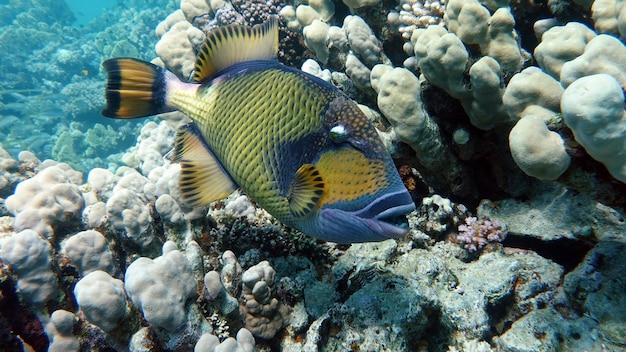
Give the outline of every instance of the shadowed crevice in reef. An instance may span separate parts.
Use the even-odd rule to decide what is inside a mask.
[[[568,273],[581,263],[585,256],[593,247],[595,243],[588,241],[584,241],[575,239],[561,238],[555,240],[545,241],[535,238],[519,234],[509,233],[506,238],[502,243],[507,247],[518,248],[533,251],[545,258],[554,261],[565,268],[565,273]]]

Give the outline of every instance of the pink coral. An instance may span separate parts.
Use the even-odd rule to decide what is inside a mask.
[[[496,220],[491,221],[489,220],[479,220],[475,217],[467,217],[464,224],[458,225],[458,234],[454,240],[470,251],[475,251],[483,247],[490,242],[499,242],[503,240],[505,235],[503,233],[501,224]]]

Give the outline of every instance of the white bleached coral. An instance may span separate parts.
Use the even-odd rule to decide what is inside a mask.
[[[112,195],[114,187],[118,179],[111,171],[100,168],[93,168],[89,173],[87,179],[87,187],[88,191],[83,192],[87,205],[91,205],[99,201],[107,200]]]
[[[123,156],[123,160],[130,168],[139,168],[143,174],[147,176],[153,169],[164,164],[164,160],[163,156],[169,152],[173,148],[176,131],[165,122],[157,123],[150,121],[143,126],[136,146],[132,147],[129,152]]]
[[[378,40],[369,26],[360,16],[345,16],[343,23],[342,30],[345,34],[350,50],[346,57],[345,64],[345,69],[346,73],[352,80],[356,86],[363,88],[370,87],[370,80],[371,68],[378,64],[390,64],[389,60],[384,53],[382,49],[382,43]]]
[[[523,172],[531,176],[546,180],[554,180],[566,171],[569,166],[571,159],[565,149],[563,140],[560,135],[549,130],[546,124],[553,122],[560,111],[560,105],[563,89],[560,83],[537,67],[530,67],[515,75],[510,81],[503,97],[503,103],[511,118],[519,121],[509,133],[509,145],[513,159]]]
[[[317,19],[303,29],[303,35],[305,39],[305,43],[308,48],[314,52],[318,60],[325,64],[328,62],[329,52],[327,45],[328,45],[327,33],[329,29],[329,25]]]
[[[142,189],[148,181],[135,170],[122,177],[114,188],[112,196],[106,202],[107,215],[112,227],[120,231],[124,231],[125,235],[134,242],[144,247],[152,243],[153,239],[151,226],[152,220],[147,202],[143,194]]]
[[[528,175],[544,180],[555,180],[566,171],[570,164],[571,159],[565,150],[564,144],[562,138],[555,132],[549,131],[542,118],[532,115],[520,119],[509,134],[509,144],[512,156],[517,165]]]
[[[16,160],[12,158],[10,154],[4,149],[0,145],[0,192],[4,193],[6,189],[9,189],[12,182],[14,178],[12,175],[13,172],[17,170],[18,164]]]
[[[207,0],[181,0],[180,5],[181,10],[183,13],[186,19],[189,23],[193,23],[194,18],[210,12],[211,8],[209,5]]]
[[[152,325],[170,331],[176,330],[186,323],[186,304],[188,300],[195,296],[197,284],[193,276],[190,264],[182,253],[176,249],[172,242],[166,242],[163,247],[163,255],[154,259],[142,257],[131,263],[126,272],[125,279],[125,288],[134,305],[140,308],[146,320]]]
[[[373,30],[369,26],[360,16],[350,15],[344,18],[342,27],[332,26],[318,19],[313,20],[311,24],[304,27],[303,32],[306,46],[315,53],[318,60],[324,64],[330,61],[337,61],[344,65],[346,73],[358,88],[370,88],[369,76],[374,65],[383,63],[390,64],[389,60],[383,51],[382,44],[374,34]]]
[[[222,282],[220,275],[217,271],[209,271],[204,278],[204,282],[208,300],[225,316],[227,316],[236,311],[238,307],[238,303],[237,299],[230,295],[226,290]]]
[[[85,208],[82,215],[83,223],[90,228],[96,228],[104,224],[107,220],[106,213],[106,204],[103,202],[97,202],[93,204],[86,207]]]
[[[154,219],[160,217],[164,222],[168,231],[183,224],[185,220],[193,220],[205,216],[207,207],[192,207],[181,201],[178,183],[180,170],[179,164],[172,164],[167,159],[167,155],[173,148],[175,130],[164,120],[158,124],[149,121],[142,129],[137,144],[124,155],[123,160],[130,167],[122,167],[117,170],[115,175],[105,170],[95,170],[90,173],[86,196],[90,204],[83,216],[88,225],[93,228],[98,227],[107,219],[114,229],[121,232],[132,241],[144,248],[154,242]],[[189,233],[178,228],[176,232],[183,236]],[[103,204],[106,210],[106,218],[102,212]]]
[[[350,47],[356,56],[366,65],[370,67],[380,63],[387,63],[389,62],[382,50],[382,43],[378,40],[369,26],[360,16],[346,16],[344,19],[342,28],[346,34]]]
[[[280,10],[279,14],[285,21],[289,29],[296,31],[313,23],[314,20],[319,20],[326,23],[330,21],[335,11],[335,7],[333,2],[329,0],[310,0],[304,1],[296,7],[289,5],[285,6]]]
[[[167,222],[171,224],[179,224],[184,220],[192,220],[201,218],[206,215],[206,206],[200,207],[191,207],[182,200],[180,196],[179,183],[180,165],[167,162],[160,166],[153,168],[147,176],[149,182],[144,186],[143,190],[146,196],[150,199],[157,199],[155,203],[156,209],[159,214]]]
[[[597,35],[590,29],[581,23],[571,22],[563,26],[556,26],[551,28],[542,35],[541,41],[534,50],[534,56],[539,66],[547,73],[556,79],[560,80],[561,69],[565,63],[574,59],[581,55],[584,51],[586,45]]]
[[[157,29],[157,34],[160,38],[155,47],[156,52],[160,59],[156,63],[162,62],[165,67],[171,70],[180,77],[185,79],[189,77],[194,67],[196,56],[193,46],[201,44],[204,39],[204,35],[202,31],[195,27],[185,19],[185,14],[180,10],[170,15]]]
[[[626,40],[626,21],[624,20],[626,17],[626,2],[622,0],[594,0],[591,7],[592,17],[594,20],[594,25],[595,29],[598,33],[614,35],[624,41]]]
[[[79,219],[85,204],[84,200],[78,186],[74,183],[77,179],[75,171],[63,164],[58,164],[44,169],[32,178],[19,183],[15,190],[15,193],[6,199],[6,206],[11,213],[15,214],[15,228],[19,231],[26,229],[31,229],[50,238],[54,232],[53,228],[58,224]]]
[[[94,230],[82,231],[70,237],[62,243],[62,250],[67,256],[78,268],[83,276],[97,270],[101,270],[113,275],[115,271],[114,261],[112,253],[104,236],[100,233]]]
[[[184,222],[184,217],[181,211],[180,207],[174,198],[168,194],[163,194],[156,199],[155,205],[155,209],[164,220],[170,223],[180,223]]]
[[[626,87],[626,69],[625,65],[626,59],[626,46],[613,36],[607,35],[598,35],[589,41],[585,47],[583,53],[574,59],[563,64],[560,75],[561,84],[566,87],[578,79],[582,77],[600,73],[604,73],[613,76],[622,87]]]
[[[626,183],[626,112],[624,108],[624,95],[623,88],[613,76],[606,74],[598,74],[581,78],[575,81],[565,90],[561,104],[564,117],[567,124],[572,130],[575,138],[593,158],[603,163],[615,178]]]
[[[51,261],[52,249],[49,243],[33,230],[27,229],[8,237],[0,239],[0,257],[8,263],[11,268],[18,276],[17,287],[19,291],[25,299],[35,306],[39,308],[43,307],[48,301],[57,297],[60,292],[58,286],[55,276],[51,269]]]
[[[230,337],[221,342],[218,337],[212,334],[203,334],[198,341],[195,346],[194,352],[253,352],[255,349],[255,341],[253,335],[247,329],[243,328],[238,331],[236,338]]]
[[[514,29],[515,21],[508,7],[499,8],[493,14],[477,0],[448,0],[446,4],[446,12],[444,18],[449,31],[456,34],[465,44],[475,44],[479,46],[482,54],[494,58],[503,70],[516,72],[522,66],[524,59],[517,40],[517,35]]]
[[[95,168],[90,171],[87,178],[87,184],[82,186],[83,195],[86,205],[82,215],[83,222],[90,228],[97,228],[107,221],[106,205],[105,203],[111,196],[114,188],[119,178],[107,169]]]
[[[626,48],[623,43],[611,36],[603,34],[598,35],[587,27],[579,23],[568,23],[564,26],[556,26],[546,31],[542,37],[542,42],[535,48],[535,56],[541,69],[558,81],[562,87],[568,87],[561,95],[561,89],[555,88],[555,84],[535,70],[531,73],[542,81],[533,80],[532,84],[536,90],[542,90],[542,95],[532,98],[538,106],[529,104],[529,109],[540,116],[547,122],[550,118],[550,113],[555,110],[556,101],[560,99],[560,109],[567,125],[573,132],[576,139],[587,151],[593,157],[604,164],[615,178],[622,181],[626,179],[624,167],[624,145],[625,133],[623,88],[626,84],[626,71],[623,64],[626,59]],[[519,95],[516,91],[522,91],[515,83],[518,75],[512,79],[505,95],[505,103],[510,106],[515,106],[514,99],[508,99]],[[554,134],[545,134],[555,141]],[[527,140],[526,144],[536,143]]]
[[[425,28],[431,25],[443,24],[444,10],[445,5],[443,1],[429,0],[407,0],[402,2],[400,12],[391,11],[388,17],[388,22],[399,31],[404,39],[409,40],[414,30],[418,28]]]
[[[373,70],[372,83],[378,93],[378,106],[380,110],[393,126],[400,140],[410,145],[417,153],[418,159],[427,167],[434,167],[444,159],[441,155],[445,152],[438,125],[426,112],[422,104],[420,94],[420,81],[409,70],[402,68],[393,68],[383,65],[379,65]]]
[[[331,82],[331,74],[330,70],[326,69],[322,69],[318,62],[312,59],[308,59],[303,62],[301,69],[302,71],[317,77],[327,82]]]
[[[104,271],[97,270],[88,274],[76,283],[74,290],[75,297],[81,311],[87,320],[107,332],[114,330],[119,324],[120,320],[124,318],[129,312],[129,308],[124,289],[124,285],[123,281],[114,278]]]
[[[372,85],[378,93],[377,100],[379,109],[391,124],[400,140],[408,145],[416,152],[416,156],[424,168],[437,175],[439,181],[433,182],[444,182],[455,189],[468,186],[460,175],[465,174],[464,167],[446,145],[441,135],[439,126],[433,118],[428,115],[422,103],[420,81],[413,73],[404,68],[391,68],[385,65],[376,65],[372,71],[371,79]]]
[[[504,91],[501,85],[501,71],[500,66],[496,60],[488,56],[484,56],[471,65],[469,55],[462,41],[454,33],[449,33],[442,26],[431,26],[426,29],[418,29],[414,31],[411,40],[414,47],[416,62],[422,73],[431,83],[447,91],[452,97],[459,99],[472,124],[478,128],[487,130],[493,128],[497,123],[507,121],[507,116],[502,106],[501,99]],[[465,84],[468,74],[471,85]]]
[[[564,89],[558,81],[538,68],[533,66],[525,69],[512,77],[507,86],[504,94],[502,100],[507,112],[512,119],[517,120],[530,115],[540,116],[546,121],[559,113],[561,97]]]
[[[45,330],[50,340],[50,344],[48,348],[48,352],[79,352],[79,342],[77,338],[73,336],[73,328],[74,324],[77,320],[76,316],[70,312],[65,310],[57,310],[51,314],[50,321],[46,325]]]

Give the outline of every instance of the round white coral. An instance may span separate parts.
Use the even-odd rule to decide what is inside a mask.
[[[624,108],[624,95],[622,87],[610,74],[598,74],[581,78],[575,81],[565,90],[561,103],[561,107],[566,123],[572,130],[576,139],[593,158],[603,163],[615,178],[626,183],[626,112]]]

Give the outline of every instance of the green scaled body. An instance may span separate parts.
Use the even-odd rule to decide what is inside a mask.
[[[256,62],[257,66],[246,62],[233,69],[254,66],[246,72],[201,87],[197,92],[197,100],[203,102],[204,110],[186,111],[184,102],[178,108],[195,121],[208,146],[234,181],[264,208],[284,222],[293,226],[293,221],[286,197],[298,167],[304,162],[305,154],[298,158],[288,148],[302,142],[306,148],[314,148],[312,135],[321,131],[322,125],[319,116],[326,108],[333,95],[331,91],[323,91],[308,77],[297,71],[286,71],[273,62]],[[275,66],[269,69],[260,69],[264,66]]]

